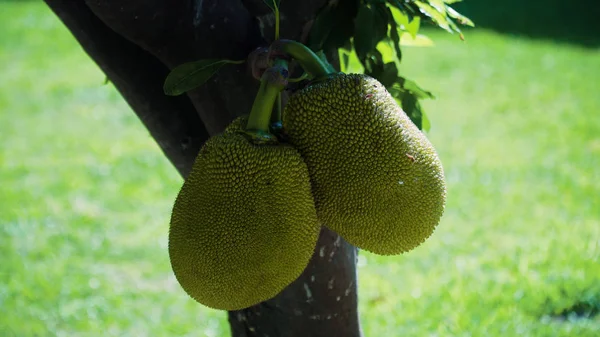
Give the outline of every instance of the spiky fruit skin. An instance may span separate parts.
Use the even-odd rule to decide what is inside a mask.
[[[230,134],[242,131],[245,129],[248,119],[248,115],[243,115],[237,117],[227,126],[223,132],[223,134]]]
[[[446,190],[442,165],[433,146],[402,110],[383,85],[369,76],[358,74],[339,74],[304,88],[292,95],[283,112],[283,128],[291,143],[299,150],[308,166],[319,219],[325,225],[359,248],[383,255],[391,255],[409,251],[423,242],[432,234],[443,213],[446,195]]]
[[[306,267],[314,250],[320,228],[318,223],[306,165],[296,150],[288,145],[256,145],[240,132],[213,136],[205,143],[179,193],[173,207],[169,237],[169,253],[174,274],[184,290],[199,303],[215,309],[236,310],[248,307],[273,297],[298,277]]]

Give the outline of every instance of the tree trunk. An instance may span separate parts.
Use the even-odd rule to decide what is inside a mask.
[[[106,74],[150,132],[166,155],[184,178],[189,173],[199,149],[209,136],[220,133],[234,117],[249,113],[258,85],[244,65],[223,67],[208,83],[182,96],[170,97],[163,94],[162,84],[170,69],[184,62],[210,58],[244,59],[255,48],[268,45],[273,36],[274,17],[262,0],[193,0],[181,1],[159,0],[124,0],[120,1],[98,0],[75,1],[69,0],[44,0],[69,29],[84,49]],[[316,248],[308,267],[299,278],[274,298],[243,310],[228,312],[233,337],[268,336],[340,336],[361,337],[357,308],[356,249],[336,234],[323,228]],[[281,37],[305,40],[315,14],[328,0],[285,1],[281,1]]]

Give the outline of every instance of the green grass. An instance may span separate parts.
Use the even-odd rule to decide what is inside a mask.
[[[435,48],[405,49],[402,72],[438,97],[424,103],[433,127],[429,135],[444,162],[449,188],[447,210],[438,231],[418,249],[402,256],[383,257],[361,252],[359,262],[360,310],[364,336],[594,336],[600,329],[600,316],[585,318],[558,314],[580,302],[591,308],[600,306],[600,118],[600,51],[549,42],[538,42],[477,30],[468,32],[466,43],[442,32],[427,32],[437,44]],[[102,84],[105,77],[43,3],[0,3],[0,308],[0,336],[228,336],[229,330],[225,313],[203,307],[187,297],[171,274],[166,247],[170,208],[182,181],[149,135],[112,86]]]

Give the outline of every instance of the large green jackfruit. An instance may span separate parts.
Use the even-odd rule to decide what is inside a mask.
[[[283,128],[290,141],[300,152],[309,168],[319,221],[358,247],[378,254],[389,255],[408,251],[419,245],[432,234],[440,219],[444,209],[446,190],[442,165],[431,143],[402,110],[383,85],[369,76],[357,74],[337,74],[308,86],[293,94],[283,112]]]
[[[298,277],[306,267],[315,247],[320,227],[318,223],[306,165],[296,150],[288,145],[256,145],[244,135],[232,131],[212,137],[203,146],[193,166],[178,195],[173,208],[169,236],[169,253],[174,274],[184,290],[198,302],[212,308],[227,310],[235,310],[251,306],[273,297]]]

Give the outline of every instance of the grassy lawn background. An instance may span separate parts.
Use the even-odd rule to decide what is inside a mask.
[[[382,257],[361,251],[359,261],[359,301],[364,336],[594,336],[600,329],[600,318],[559,314],[576,304],[584,312],[597,312],[600,305],[600,54],[600,50],[501,35],[483,30],[468,31],[466,44],[445,32],[427,31],[437,47],[404,50],[403,73],[438,96],[424,105],[433,126],[429,135],[443,161],[449,186],[447,210],[437,232],[418,249],[402,256]],[[167,251],[167,236],[170,208],[182,181],[137,118],[111,85],[102,85],[105,76],[80,48],[60,22],[42,3],[0,2],[0,257],[0,336],[228,336],[229,330],[225,313],[199,306],[180,289],[171,272]]]

